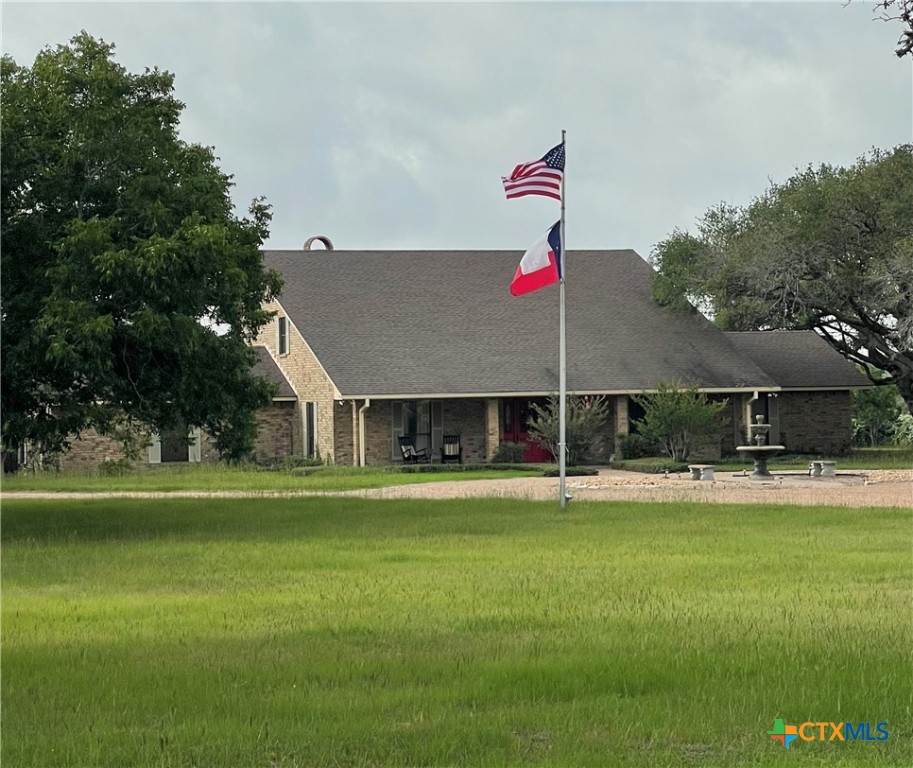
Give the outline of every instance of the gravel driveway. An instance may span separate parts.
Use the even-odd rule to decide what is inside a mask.
[[[575,500],[698,501],[712,503],[746,503],[824,505],[863,507],[913,507],[913,470],[874,470],[855,473],[839,473],[835,478],[812,478],[801,472],[783,472],[765,480],[753,480],[740,473],[717,473],[714,481],[693,481],[685,474],[666,477],[603,469],[598,476],[567,478],[567,491]],[[445,498],[500,497],[558,500],[558,478],[516,478],[469,481],[447,481],[347,492],[346,495],[374,498]]]
[[[766,480],[753,480],[740,473],[717,473],[714,481],[693,481],[686,475],[657,476],[603,469],[598,476],[568,478],[567,491],[575,500],[694,501],[713,503],[749,503],[913,508],[913,470],[876,470],[840,473],[835,478],[812,478],[801,472],[781,472]],[[207,498],[330,496],[347,496],[371,498],[423,498],[428,499],[494,497],[499,498],[558,499],[558,478],[508,478],[504,479],[443,481],[342,492],[261,492],[230,491],[216,492],[18,492],[2,494],[2,499],[29,498],[81,499],[86,498],[145,498],[174,497]]]

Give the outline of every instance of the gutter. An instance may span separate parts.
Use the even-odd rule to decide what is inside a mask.
[[[365,425],[365,413],[371,404],[371,398],[365,398],[364,404],[358,411],[358,418],[359,458],[360,466],[366,466]]]

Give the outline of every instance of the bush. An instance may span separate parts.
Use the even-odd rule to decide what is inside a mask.
[[[446,473],[469,473],[483,471],[500,471],[523,470],[527,471],[535,469],[533,465],[521,463],[504,463],[496,464],[486,463],[484,464],[465,464],[461,465],[451,464],[410,464],[374,465],[365,468],[355,467],[343,467],[324,465],[297,467],[290,470],[289,474],[293,476],[305,477],[324,472],[333,475],[364,472],[373,473],[401,474]]]
[[[661,451],[656,442],[640,434],[627,434],[618,436],[619,454],[619,459],[624,460],[655,456]]]
[[[464,464],[460,465],[450,464],[423,464],[395,465],[390,469],[395,472],[406,473],[461,473],[483,471],[489,471],[530,470],[534,468],[530,464],[518,463],[507,463],[489,464]]]
[[[865,389],[859,389],[852,392],[852,402],[853,441],[856,446],[874,446],[890,442],[894,426],[901,413],[901,401],[895,385],[884,385]]]
[[[894,423],[892,431],[892,439],[894,444],[903,447],[913,448],[913,415],[906,413],[899,416]]]
[[[640,427],[640,433],[660,445],[663,452],[676,462],[687,462],[692,452],[699,445],[718,436],[721,428],[723,411],[727,408],[728,401],[714,402],[694,387],[673,383],[659,383],[656,393],[634,398],[644,409],[644,419]]]
[[[628,471],[652,474],[662,474],[667,471],[671,473],[688,471],[688,463],[684,462],[674,461],[668,458],[660,457],[649,457],[616,462],[612,468]]]
[[[604,435],[604,429],[610,414],[608,398],[602,396],[568,396],[566,412],[566,462],[569,467],[591,460],[599,453]],[[558,395],[551,394],[546,406],[532,405],[534,416],[530,418],[527,426],[531,440],[547,449],[557,461],[560,429],[559,408],[560,404]]]
[[[566,477],[583,476],[593,476],[598,475],[598,469],[586,467],[566,467]],[[543,474],[544,477],[560,477],[560,469],[556,468],[546,470]]]
[[[522,463],[526,449],[526,445],[519,443],[504,442],[499,445],[496,453],[492,459],[492,463],[501,464],[515,464]]]

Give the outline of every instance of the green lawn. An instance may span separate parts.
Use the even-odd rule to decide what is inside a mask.
[[[269,471],[252,466],[235,467],[219,464],[183,464],[162,466],[117,476],[102,476],[98,471],[21,473],[2,477],[2,490],[7,492],[22,491],[62,492],[69,491],[92,492],[126,491],[147,492],[200,491],[262,491],[266,492],[339,491],[438,481],[542,476],[543,467],[486,469],[469,466],[450,466],[446,468],[419,466],[420,472],[403,472],[402,466],[356,468],[333,466],[298,469],[309,474],[275,470]]]
[[[911,621],[913,514],[910,510],[617,503],[574,504],[563,514],[552,504],[508,500],[380,501],[341,498],[229,500],[6,501],[3,506],[2,633],[3,766],[513,766],[913,765],[913,627]],[[880,742],[801,742],[786,750],[767,736],[777,718],[796,725],[808,721],[887,721],[890,739]]]

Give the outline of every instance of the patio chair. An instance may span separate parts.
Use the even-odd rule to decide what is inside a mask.
[[[456,462],[462,465],[462,447],[459,433],[450,435],[443,435],[441,451],[441,463],[445,464],[448,462]]]
[[[430,457],[426,448],[416,449],[414,435],[403,435],[398,438],[404,464],[430,463]]]

